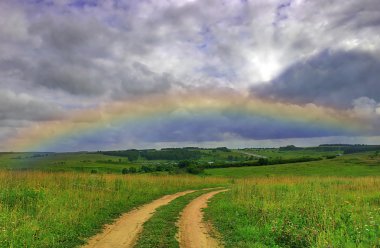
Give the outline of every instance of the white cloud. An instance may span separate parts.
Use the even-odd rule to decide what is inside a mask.
[[[353,111],[359,116],[363,118],[374,118],[378,116],[379,115],[378,110],[380,104],[379,104],[374,100],[370,98],[366,97],[362,97],[355,99],[353,102]]]

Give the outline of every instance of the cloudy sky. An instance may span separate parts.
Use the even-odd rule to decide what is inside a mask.
[[[242,147],[246,146],[313,145],[323,143],[380,143],[380,0],[370,0],[193,0],[0,0],[0,151],[40,149],[58,151],[114,149],[192,145]],[[217,102],[221,106],[209,112],[205,105],[182,104],[181,99],[191,97],[195,91],[199,99]],[[155,115],[155,107],[166,98],[172,99],[169,107]],[[317,108],[316,122],[300,120],[302,113],[312,112]],[[238,111],[262,103],[263,111]],[[115,121],[118,113],[125,116],[139,114],[144,116]],[[129,112],[118,111],[111,113],[116,103],[123,104]],[[79,124],[77,115],[86,116],[86,130]],[[334,116],[344,115],[333,125],[323,119],[330,119]],[[357,123],[356,129],[345,129],[349,122]],[[41,130],[45,128],[50,131],[51,143],[47,137]],[[134,114],[131,106],[144,106],[144,111],[136,109]],[[303,110],[291,118],[293,109]],[[223,106],[223,98],[227,103],[228,112]],[[272,110],[271,114],[263,114],[267,108]]]

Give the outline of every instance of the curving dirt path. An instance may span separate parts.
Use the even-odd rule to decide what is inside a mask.
[[[203,222],[203,214],[202,209],[206,208],[208,200],[217,194],[229,190],[224,188],[223,190],[219,190],[210,192],[202,195],[191,202],[185,207],[182,213],[178,223],[179,229],[178,237],[181,248],[211,248],[224,247],[218,241],[210,236],[211,228],[210,226]]]
[[[123,215],[114,223],[105,227],[102,233],[96,235],[89,240],[87,245],[83,246],[83,248],[124,248],[133,247],[143,227],[143,223],[147,221],[154,213],[157,208],[161,206],[165,205],[169,203],[173,200],[179,197],[196,191],[194,190],[190,190],[182,192],[170,195],[167,195],[152,202],[142,206]]]

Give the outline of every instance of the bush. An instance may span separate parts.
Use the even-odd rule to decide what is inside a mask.
[[[149,167],[145,165],[144,164],[141,168],[141,172],[147,173],[152,171],[152,168]]]
[[[180,168],[184,168],[189,167],[191,163],[189,162],[191,161],[184,160],[186,161],[181,161],[178,163],[178,167]]]
[[[204,172],[204,168],[202,167],[197,166],[193,165],[189,167],[188,167],[186,171],[191,174],[200,174]]]
[[[259,158],[258,163],[258,165],[268,165],[269,162],[268,159],[264,158]]]

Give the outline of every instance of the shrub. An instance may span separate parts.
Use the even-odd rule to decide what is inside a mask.
[[[186,171],[191,174],[200,174],[204,172],[204,168],[199,166],[191,165],[193,166],[188,167]]]
[[[178,167],[180,168],[184,168],[189,167],[191,163],[189,162],[191,161],[186,160],[185,161],[181,161],[178,163]]]

